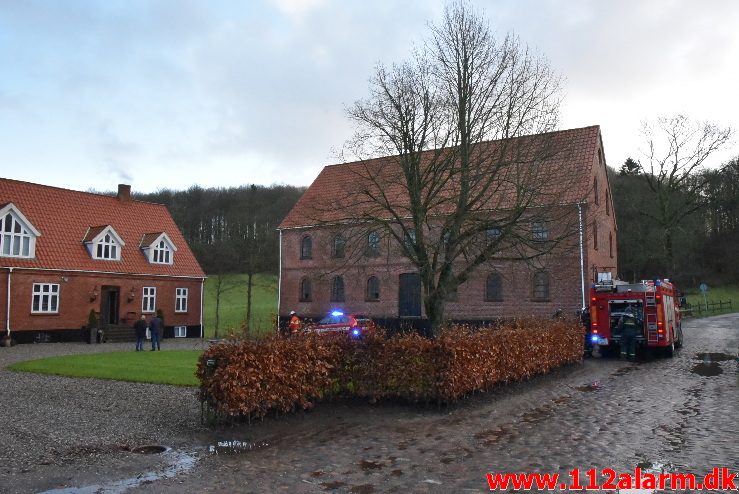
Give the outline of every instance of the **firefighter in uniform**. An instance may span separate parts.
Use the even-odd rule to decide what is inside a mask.
[[[621,335],[620,344],[621,358],[627,358],[630,360],[634,360],[636,355],[636,338],[638,330],[637,320],[636,319],[632,312],[627,312],[619,319],[619,331]]]
[[[302,322],[298,315],[297,315],[295,311],[290,311],[290,318],[288,326],[290,335],[296,335],[301,331],[302,327]]]

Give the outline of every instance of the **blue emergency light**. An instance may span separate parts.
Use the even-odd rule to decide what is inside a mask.
[[[342,316],[344,315],[343,312],[335,310],[331,312],[331,315],[336,317],[338,316]]]
[[[593,342],[597,342],[599,340],[599,336],[595,335],[594,334],[591,338],[592,343]]]
[[[358,336],[360,335],[360,331],[359,329],[355,329],[352,331],[352,335],[354,336]]]

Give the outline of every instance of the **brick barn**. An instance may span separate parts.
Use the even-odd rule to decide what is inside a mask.
[[[360,180],[358,169],[399,169],[397,157],[387,157],[325,167],[279,226],[280,242],[279,315],[283,321],[292,309],[306,318],[318,318],[333,310],[364,314],[390,325],[405,319],[423,321],[425,317],[419,275],[414,265],[403,255],[396,239],[342,236],[342,229],[361,216],[362,206],[343,201]],[[534,136],[524,136],[505,141],[511,150],[523,146],[530,140],[542,136],[562,144],[564,151],[542,165],[553,172],[548,192],[557,196],[556,208],[572,221],[573,233],[557,254],[540,259],[537,266],[522,261],[494,260],[478,268],[446,302],[445,319],[459,321],[487,321],[506,317],[532,315],[550,316],[559,308],[570,314],[585,306],[588,286],[599,276],[617,276],[616,234],[617,230],[599,125]],[[532,219],[530,235],[545,238],[549,230],[558,228],[556,224],[543,227]],[[373,251],[374,255],[360,255],[346,262],[352,242],[358,245],[356,250]],[[475,146],[497,146],[503,141],[489,141]],[[325,207],[332,201],[343,206],[339,208]],[[549,211],[534,212],[545,216]]]
[[[161,309],[164,321],[163,337],[202,337],[202,309],[204,273],[165,206],[131,199],[130,185],[119,185],[117,197],[81,192],[0,178],[0,301],[0,314],[5,333],[20,342],[43,341],[86,340],[91,333],[87,328],[91,310],[95,313],[99,327],[124,334],[140,314],[151,315]]]

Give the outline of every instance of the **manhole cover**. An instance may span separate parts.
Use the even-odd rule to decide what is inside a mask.
[[[164,446],[158,445],[147,445],[136,447],[131,450],[133,453],[142,454],[159,454],[165,452],[168,448]]]

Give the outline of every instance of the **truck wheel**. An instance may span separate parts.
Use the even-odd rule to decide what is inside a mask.
[[[674,356],[675,344],[674,339],[673,341],[669,346],[665,347],[664,348],[664,355],[669,358],[671,358]]]
[[[683,333],[680,325],[678,328],[677,335],[677,339],[675,343],[675,348],[681,348],[683,345]]]

